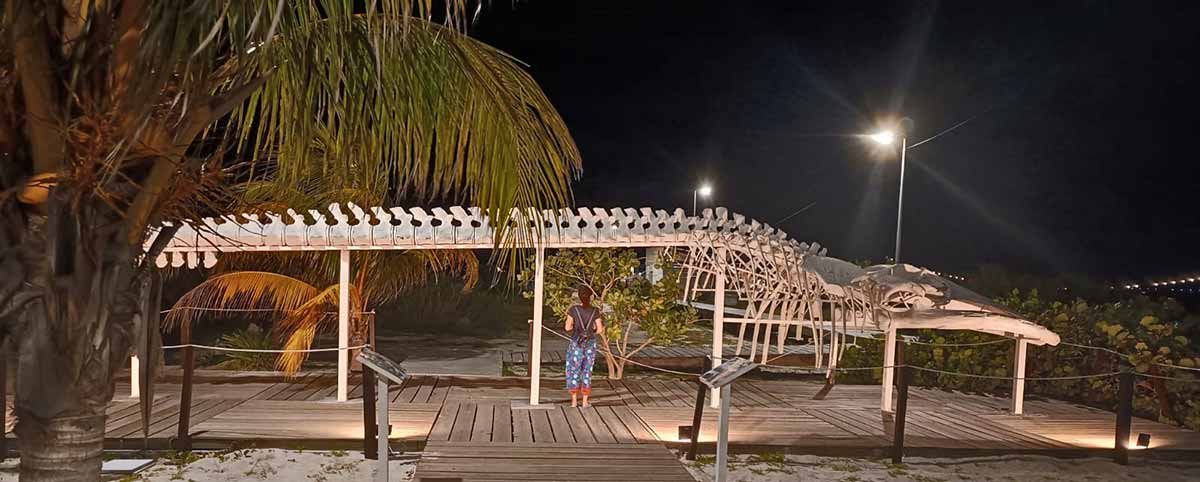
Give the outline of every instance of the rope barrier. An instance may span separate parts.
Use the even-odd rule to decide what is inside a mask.
[[[1179,382],[1186,383],[1200,383],[1200,379],[1191,379],[1148,374],[1146,373],[1135,372],[1135,375],[1148,378],[1160,379]]]
[[[178,345],[171,345],[163,346],[162,349],[176,349],[188,347],[218,351],[253,353],[307,353],[326,352],[346,350],[354,350],[364,348],[370,346],[366,344],[343,348],[338,347],[295,350],[263,349],[248,349],[214,346],[198,344],[182,344]]]
[[[1122,372],[1113,372],[1097,374],[1068,376],[1050,377],[1024,377],[998,376],[962,373],[909,365],[905,365],[916,370],[955,376],[960,376],[972,378],[1003,380],[1043,381],[1054,381],[1109,377],[1118,375]]]

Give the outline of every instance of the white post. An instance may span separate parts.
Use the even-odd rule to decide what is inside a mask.
[[[892,403],[894,369],[896,354],[896,341],[897,335],[895,327],[890,327],[886,332],[884,351],[884,355],[881,392],[882,392],[881,405],[881,411],[889,413],[893,412]]]
[[[1028,342],[1024,338],[1018,337],[1016,343],[1014,361],[1014,374],[1011,405],[1012,414],[1019,415],[1023,414],[1023,401],[1025,389],[1026,363]]]
[[[350,318],[350,251],[344,249],[339,251],[339,293],[338,316],[338,376],[337,401],[347,401],[349,389],[348,385],[349,369],[350,362],[349,358]]]
[[[135,355],[131,357],[130,368],[130,381],[131,385],[130,394],[130,398],[140,398],[140,384],[139,380],[140,376],[140,371],[139,358]]]
[[[723,353],[723,329],[725,313],[725,303],[726,277],[723,265],[726,255],[726,248],[718,248],[718,255],[717,272],[715,283],[713,317],[712,365],[714,368],[721,364]],[[712,389],[710,407],[715,408],[720,406],[721,395],[719,389]]]
[[[531,329],[533,333],[530,354],[530,405],[538,405],[540,400],[540,381],[541,349],[544,299],[543,295],[544,287],[544,247],[538,245],[536,253],[536,258],[533,309],[533,321]]]
[[[376,373],[377,385],[376,417],[377,433],[377,462],[376,481],[383,482],[389,482],[389,469],[390,449],[389,440],[390,436],[388,380],[382,373]],[[371,402],[364,399],[365,404]],[[364,366],[364,370],[370,369]]]
[[[731,412],[731,381],[730,383],[720,388],[721,397],[718,433],[718,441],[716,463],[716,477],[715,482],[727,482],[728,454],[728,434]]]

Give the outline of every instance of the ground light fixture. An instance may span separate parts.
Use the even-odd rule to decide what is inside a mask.
[[[692,437],[693,430],[691,425],[680,425],[677,427],[678,433],[678,441],[691,441]]]
[[[1139,433],[1137,438],[1136,445],[1142,448],[1148,448],[1150,444],[1151,435],[1147,433]]]

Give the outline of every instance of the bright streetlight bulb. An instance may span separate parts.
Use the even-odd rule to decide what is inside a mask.
[[[712,194],[712,187],[709,185],[702,185],[697,191],[700,196],[707,197]]]
[[[890,131],[882,131],[866,136],[873,141],[879,144],[884,145],[890,145],[894,142],[896,137],[894,133]]]

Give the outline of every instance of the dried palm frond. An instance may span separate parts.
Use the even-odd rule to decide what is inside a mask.
[[[163,321],[164,327],[170,330],[180,326],[189,326],[202,317],[217,312],[241,311],[248,315],[292,312],[302,307],[321,292],[312,285],[292,277],[276,273],[253,271],[240,271],[217,275],[203,282],[182,296],[173,306]]]

